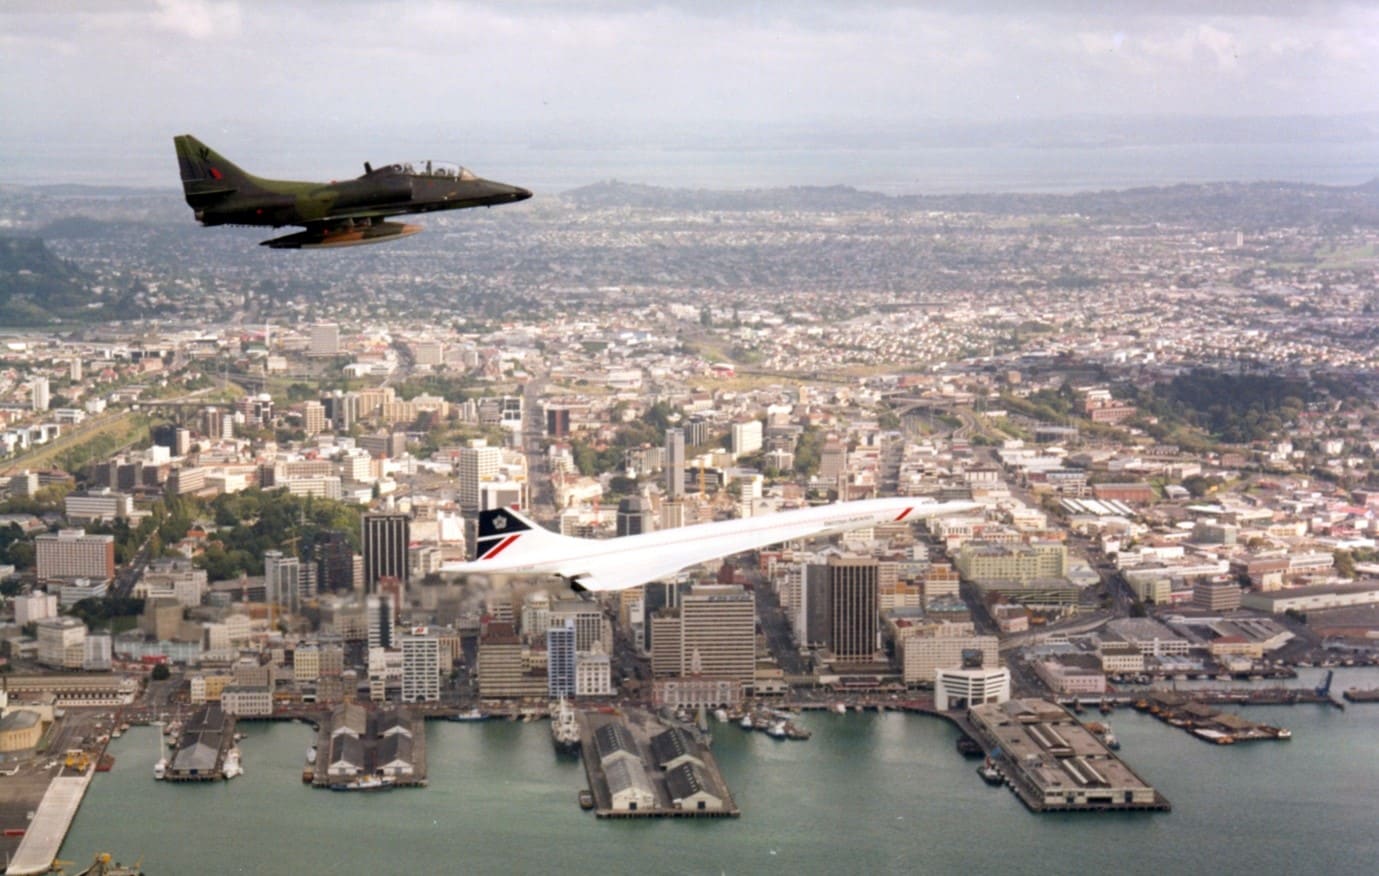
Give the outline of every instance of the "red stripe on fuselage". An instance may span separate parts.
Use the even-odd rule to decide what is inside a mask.
[[[505,539],[489,552],[479,559],[485,560],[495,558],[500,553],[517,540],[520,534],[514,534]]]
[[[903,521],[913,510],[913,507],[907,507],[900,515],[895,518],[895,522]]]

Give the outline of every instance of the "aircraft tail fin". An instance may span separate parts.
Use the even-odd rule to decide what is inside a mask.
[[[508,561],[519,558],[523,555],[566,541],[567,537],[551,532],[513,509],[500,508],[481,512],[478,517],[478,534],[473,562],[478,563],[501,558]]]
[[[251,176],[191,135],[181,135],[174,138],[186,202],[195,209],[247,187]]]

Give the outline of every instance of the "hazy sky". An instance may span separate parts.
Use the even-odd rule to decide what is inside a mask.
[[[771,2],[630,2],[603,0],[468,2],[365,0],[5,0],[0,3],[0,181],[8,178],[4,164],[27,165],[36,144],[51,145],[58,161],[80,154],[63,145],[68,140],[166,149],[169,136],[189,130],[233,153],[265,137],[306,144],[355,132],[372,147],[415,142],[417,150],[442,157],[435,144],[461,151],[490,132],[550,141],[656,128],[706,134],[727,121],[745,125],[1006,121],[1088,115],[1340,115],[1379,112],[1379,9],[1374,4],[1227,0],[935,2]],[[307,157],[288,154],[289,171]]]

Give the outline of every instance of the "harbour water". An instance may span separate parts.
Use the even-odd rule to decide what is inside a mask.
[[[1355,705],[1345,710],[1307,705],[1247,708],[1248,718],[1291,728],[1293,740],[1212,747],[1148,716],[1123,709],[1110,717],[1128,763],[1172,801],[1172,813],[1033,815],[1006,789],[986,786],[954,748],[956,731],[942,720],[915,715],[809,713],[803,720],[814,732],[810,742],[782,742],[726,724],[716,724],[714,750],[744,815],[740,819],[604,821],[578,809],[576,798],[585,774],[577,759],[555,755],[546,724],[429,722],[427,728],[430,788],[372,794],[315,792],[299,782],[303,756],[314,737],[309,726],[292,723],[243,723],[245,775],[229,783],[176,785],[152,781],[153,728],[136,728],[112,745],[117,766],[94,781],[60,856],[78,862],[106,850],[127,861],[142,855],[149,874],[218,874],[450,872],[781,873],[1114,872],[1132,874],[1373,873],[1379,860],[1379,705]],[[1379,669],[1337,674],[1336,688],[1379,687]]]

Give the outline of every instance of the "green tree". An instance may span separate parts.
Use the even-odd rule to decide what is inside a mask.
[[[1340,576],[1349,579],[1355,578],[1357,574],[1354,555],[1348,550],[1336,550],[1333,554],[1336,573]]]

